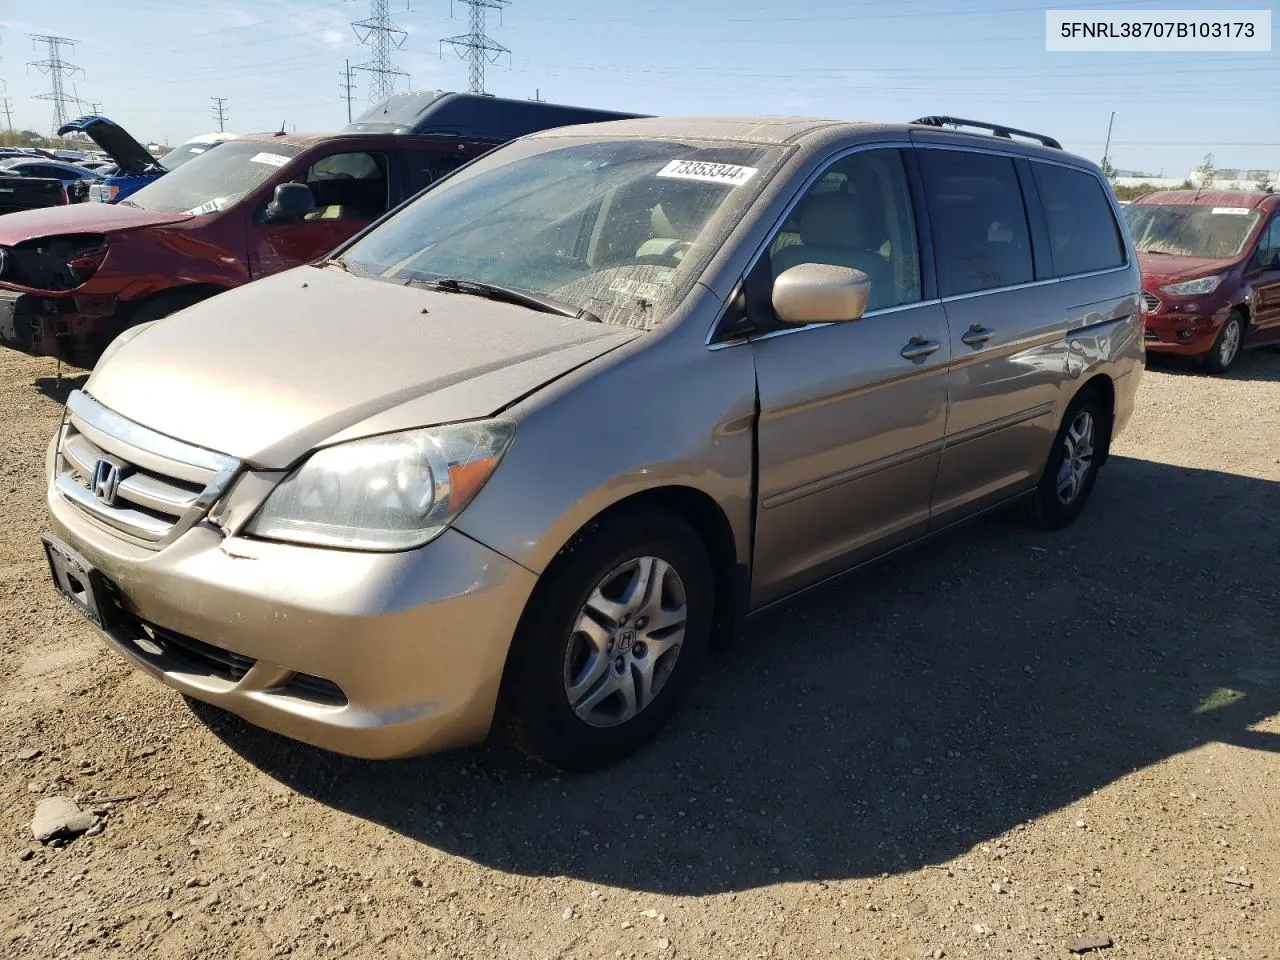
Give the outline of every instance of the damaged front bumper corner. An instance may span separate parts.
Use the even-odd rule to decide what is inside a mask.
[[[35,293],[0,288],[0,345],[35,356],[51,356],[74,362],[81,353],[80,346],[91,344],[107,331],[117,311],[116,298]]]

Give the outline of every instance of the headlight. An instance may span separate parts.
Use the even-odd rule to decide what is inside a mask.
[[[1161,291],[1169,294],[1181,296],[1201,295],[1210,293],[1217,287],[1223,278],[1222,274],[1168,285],[1160,287]]]
[[[297,543],[357,549],[390,551],[418,547],[440,535],[476,495],[497,465],[514,436],[514,424],[504,419],[436,427],[348,442],[316,451],[277,486],[246,530],[252,535]]]

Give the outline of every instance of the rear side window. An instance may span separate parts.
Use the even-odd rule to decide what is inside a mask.
[[[1046,219],[1055,273],[1060,277],[1122,266],[1125,259],[1118,226],[1100,181],[1090,173],[1052,164],[1032,162],[1031,166]]]
[[[940,294],[945,297],[1030,282],[1033,278],[1031,242],[1020,186],[1012,159],[996,155],[945,149],[921,149],[918,154],[933,223]]]

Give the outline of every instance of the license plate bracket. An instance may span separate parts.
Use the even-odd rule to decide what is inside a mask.
[[[50,534],[43,534],[42,542],[55,586],[62,595],[89,620],[105,632],[111,625],[111,613],[114,608],[109,584],[99,571],[94,568],[83,556]]]

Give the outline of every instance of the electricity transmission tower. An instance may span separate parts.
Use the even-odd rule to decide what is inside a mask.
[[[354,67],[370,74],[370,102],[380,101],[393,93],[398,77],[408,78],[408,74],[394,66],[391,59],[393,50],[402,47],[408,34],[391,20],[389,13],[389,0],[370,0],[370,18],[352,24],[355,34],[361,43],[372,48],[373,52],[371,59]]]
[[[209,97],[213,103],[211,107],[212,116],[218,121],[220,133],[225,130],[226,109],[225,105],[228,98],[215,96]]]
[[[77,41],[64,37],[49,35],[28,35],[35,44],[47,44],[48,58],[41,61],[33,61],[29,64],[41,73],[50,76],[52,88],[49,92],[36,96],[35,99],[48,100],[54,103],[53,122],[53,134],[69,120],[68,104],[80,101],[75,95],[68,95],[66,88],[66,79],[78,72],[83,73],[81,68],[63,59],[62,47],[73,47]]]
[[[503,9],[510,5],[510,0],[458,0],[469,8],[469,33],[441,40],[441,45],[448,44],[469,64],[469,93],[485,93],[484,77],[486,64],[495,62],[503,54],[510,55],[510,50],[490,38],[486,33],[487,10],[498,10],[500,14]]]
[[[346,101],[347,105],[348,122],[352,122],[352,103],[354,96],[355,84],[351,76],[352,67],[348,58],[345,63],[345,69],[340,75],[340,83],[339,85],[342,92],[339,96]]]

